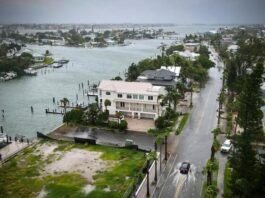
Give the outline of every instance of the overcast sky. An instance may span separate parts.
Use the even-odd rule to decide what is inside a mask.
[[[0,0],[0,23],[165,23],[188,24],[194,23],[213,24],[263,23],[265,23],[265,0]]]

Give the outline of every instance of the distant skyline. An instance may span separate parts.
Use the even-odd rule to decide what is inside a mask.
[[[63,0],[0,0],[0,24],[19,23],[98,23],[161,23],[186,24],[265,24],[265,0],[137,0]]]

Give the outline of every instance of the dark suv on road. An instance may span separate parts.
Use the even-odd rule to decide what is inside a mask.
[[[182,163],[179,169],[180,171],[180,173],[184,174],[188,174],[188,173],[190,169],[190,163],[186,162],[182,162]]]

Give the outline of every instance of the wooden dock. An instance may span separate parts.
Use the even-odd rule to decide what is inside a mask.
[[[46,109],[45,108],[45,113],[48,114],[57,114],[64,115],[64,112],[60,111],[62,112],[55,110],[57,109],[50,111],[52,110]]]

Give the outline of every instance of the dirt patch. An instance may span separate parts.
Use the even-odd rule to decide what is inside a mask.
[[[48,174],[51,174],[63,172],[76,172],[80,174],[86,178],[91,184],[93,181],[93,175],[97,174],[98,171],[104,171],[106,168],[110,166],[110,164],[100,159],[101,153],[99,152],[89,151],[78,149],[73,149],[64,153],[63,153],[59,160],[52,162],[49,164],[44,168],[44,172]]]
[[[45,191],[44,187],[40,192],[36,198],[45,198],[47,194],[47,191]]]
[[[89,184],[87,185],[83,188],[83,192],[87,194],[88,194],[94,190],[95,188],[95,186]]]
[[[37,153],[40,154],[45,158],[47,158],[49,155],[54,154],[54,148],[55,150],[58,146],[57,144],[49,143],[44,143],[46,144],[41,144],[37,149]]]

